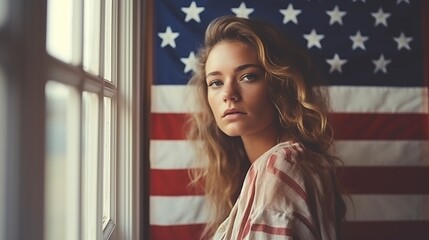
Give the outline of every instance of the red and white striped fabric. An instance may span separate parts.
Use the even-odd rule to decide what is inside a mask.
[[[289,239],[324,240],[336,239],[336,233],[333,224],[323,224],[322,208],[334,207],[335,202],[330,202],[331,206],[323,205],[316,199],[322,199],[320,185],[315,185],[315,196],[316,202],[312,202],[309,198],[309,193],[306,187],[303,170],[298,162],[303,161],[312,161],[306,158],[305,151],[301,144],[295,142],[287,141],[278,144],[270,149],[253,162],[248,171],[239,197],[226,220],[221,224],[213,238],[216,240],[241,239],[245,240],[256,239],[274,240]],[[316,183],[321,183],[319,176],[313,176]]]

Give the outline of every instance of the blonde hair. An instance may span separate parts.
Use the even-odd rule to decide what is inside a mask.
[[[269,89],[272,102],[277,110],[279,127],[295,141],[299,142],[307,149],[308,161],[300,161],[307,181],[306,187],[308,191],[317,191],[318,181],[322,181],[321,189],[319,193],[322,209],[323,224],[329,225],[333,224],[338,232],[338,223],[344,219],[345,206],[340,194],[335,173],[336,165],[342,162],[330,153],[333,138],[332,129],[328,123],[327,116],[328,109],[326,99],[318,87],[320,76],[303,50],[286,38],[274,27],[265,23],[231,16],[225,16],[213,20],[206,29],[204,47],[199,50],[197,67],[189,83],[195,93],[197,108],[195,112],[191,114],[188,123],[188,139],[195,143],[198,160],[205,159],[205,167],[192,170],[193,183],[204,182],[204,190],[213,210],[203,234],[204,238],[210,238],[222,221],[226,218],[238,196],[246,173],[250,164],[240,137],[229,137],[218,128],[207,100],[207,87],[205,79],[205,63],[212,48],[221,41],[240,41],[253,47],[257,52],[259,64],[265,69],[265,78],[270,80]],[[317,180],[313,178],[316,173]],[[311,210],[317,215],[316,210]]]

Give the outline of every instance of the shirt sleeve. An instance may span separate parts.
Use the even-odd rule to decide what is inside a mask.
[[[289,212],[272,210],[268,209],[264,209],[257,212],[254,212],[254,216],[252,216],[252,221],[249,226],[250,230],[248,234],[244,239],[251,240],[263,239],[268,240],[275,240],[298,239],[304,239],[313,240],[318,239],[304,223],[296,216],[294,212]]]
[[[304,175],[302,169],[297,161],[303,160],[304,156],[303,151],[299,146],[288,146],[272,153],[267,157],[264,168],[258,173],[258,179],[256,184],[257,190],[251,216],[248,223],[248,235],[243,239],[266,239],[270,240],[279,239],[320,239],[318,230],[309,209],[308,196],[305,184]]]

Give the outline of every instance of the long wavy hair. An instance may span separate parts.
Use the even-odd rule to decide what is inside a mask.
[[[239,194],[246,173],[250,164],[240,137],[229,137],[218,128],[207,99],[207,90],[205,64],[212,48],[221,41],[239,41],[249,45],[257,51],[258,61],[265,71],[265,78],[269,80],[269,89],[271,100],[277,110],[278,124],[283,132],[296,141],[301,143],[307,151],[308,159],[298,162],[302,167],[306,181],[306,186],[308,193],[318,191],[318,200],[313,194],[313,202],[319,201],[322,208],[319,214],[313,209],[309,209],[317,215],[321,214],[323,226],[334,226],[338,235],[340,222],[344,220],[345,210],[345,205],[340,193],[339,187],[335,172],[337,165],[343,163],[332,154],[333,131],[327,120],[328,107],[327,100],[319,87],[321,76],[311,62],[305,50],[295,44],[273,26],[263,22],[230,16],[224,16],[211,21],[205,33],[205,39],[203,47],[199,49],[197,56],[198,62],[194,73],[188,84],[195,98],[193,102],[196,108],[190,116],[187,127],[188,139],[195,143],[197,159],[204,162],[201,168],[194,169],[191,173],[194,185],[203,187],[212,209],[211,214],[203,234],[203,238],[210,238],[220,224],[228,215]]]

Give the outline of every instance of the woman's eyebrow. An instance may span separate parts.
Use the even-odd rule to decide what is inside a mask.
[[[218,71],[214,71],[212,72],[211,72],[207,74],[206,73],[206,78],[210,76],[217,76],[222,74]]]

